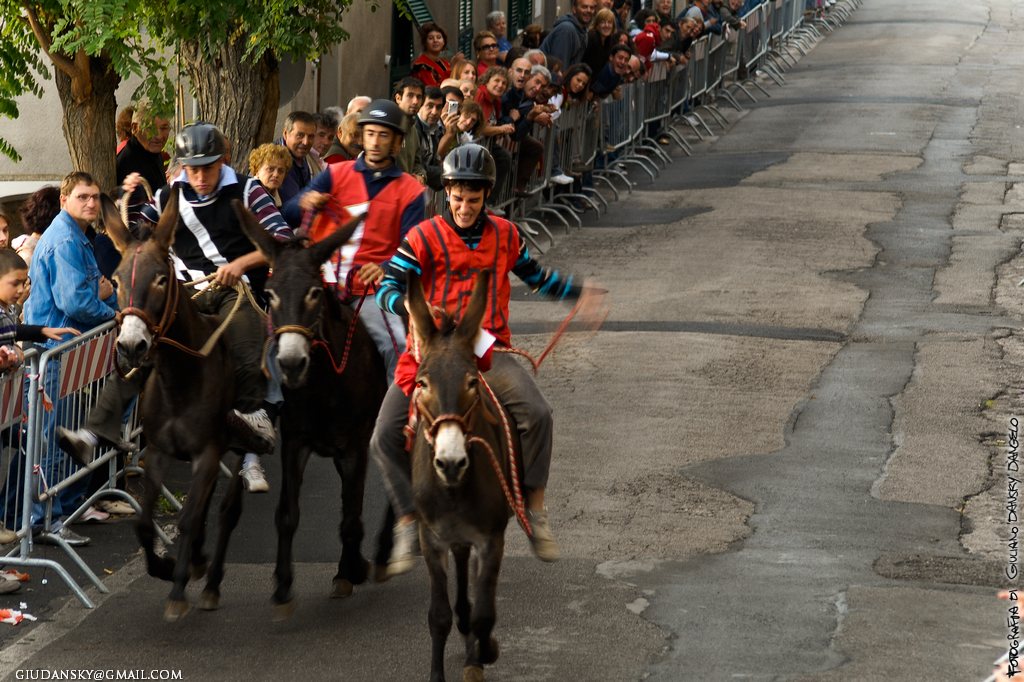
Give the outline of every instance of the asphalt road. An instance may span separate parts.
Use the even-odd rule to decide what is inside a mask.
[[[1024,134],[1021,128],[1024,8],[1012,1],[866,0],[850,22],[815,46],[771,93],[729,116],[728,132],[704,142],[579,231],[560,237],[543,261],[600,280],[612,293],[614,307],[605,328],[594,336],[570,335],[538,379],[556,412],[556,450],[548,502],[564,560],[548,566],[533,559],[520,532],[512,528],[499,589],[497,630],[502,656],[487,672],[490,680],[840,680],[983,679],[1006,646],[1005,605],[994,596],[1005,580],[1005,437],[1011,415],[1021,414],[1021,240],[1024,229]],[[35,575],[21,595],[0,598],[0,606],[25,601],[41,621],[1,631],[0,673],[31,669],[172,669],[189,679],[424,679],[430,664],[425,569],[383,584],[360,586],[349,600],[327,599],[337,555],[338,485],[332,466],[315,459],[307,476],[296,548],[298,608],[291,622],[271,623],[274,495],[250,496],[231,547],[221,609],[166,625],[160,618],[168,586],[144,575],[128,523],[85,528],[97,541],[82,553],[88,563],[113,571],[94,611],[84,610],[49,576]],[[520,345],[539,350],[564,310],[516,292],[512,316]],[[373,532],[382,513],[382,491],[374,472],[365,519]],[[461,646],[453,638],[448,647],[448,674],[458,680]],[[272,486],[278,479],[277,460],[267,460]]]

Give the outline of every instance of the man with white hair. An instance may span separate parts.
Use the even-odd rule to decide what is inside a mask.
[[[538,66],[536,65],[547,67],[547,59],[546,55],[542,50],[535,48],[526,51],[523,56],[526,59],[530,61],[531,65]]]
[[[357,95],[349,101],[346,110],[346,114],[358,113],[362,111],[372,100],[369,96]]]

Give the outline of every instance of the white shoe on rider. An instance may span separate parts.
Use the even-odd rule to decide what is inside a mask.
[[[251,431],[259,440],[262,446],[258,454],[272,454],[276,444],[276,432],[270,418],[265,409],[261,408],[253,412],[247,413],[243,413],[236,409],[232,412],[247,425]]]
[[[265,476],[265,472],[257,456],[249,452],[246,456],[240,471],[240,475],[243,485],[248,492],[253,493],[264,493],[268,492],[270,488]]]

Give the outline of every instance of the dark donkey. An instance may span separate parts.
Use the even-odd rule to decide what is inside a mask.
[[[284,397],[280,421],[283,480],[276,516],[278,548],[273,599],[277,618],[288,618],[294,610],[292,552],[293,537],[299,521],[299,497],[305,469],[311,452],[331,458],[342,482],[341,555],[331,597],[346,597],[367,578],[367,564],[360,552],[363,535],[362,513],[369,441],[386,388],[384,363],[369,335],[350,307],[340,303],[332,290],[323,288],[320,265],[354,233],[356,219],[307,249],[302,239],[280,244],[268,235],[246,209],[238,213],[246,235],[272,264],[273,273],[266,287]],[[375,306],[372,298],[364,304]]]
[[[142,423],[147,439],[144,496],[136,533],[145,552],[149,575],[174,582],[163,614],[167,621],[177,621],[189,610],[185,589],[190,577],[198,579],[205,573],[207,560],[203,551],[206,519],[219,472],[222,456],[227,452],[233,429],[229,414],[234,400],[234,371],[232,358],[222,338],[204,358],[197,353],[219,326],[221,319],[200,313],[174,272],[168,255],[179,221],[177,189],[173,189],[159,221],[149,238],[140,242],[131,236],[109,198],[103,197],[103,215],[106,231],[123,257],[117,272],[120,330],[117,341],[119,361],[142,372],[145,364],[153,364],[141,396]],[[177,559],[155,554],[153,513],[170,457],[192,462],[192,475],[187,499],[180,514]],[[198,606],[209,611],[218,608],[227,542],[241,514],[241,486],[237,461],[228,465],[233,474],[221,506],[217,544]]]
[[[431,681],[444,681],[444,648],[452,623],[446,567],[448,550],[454,555],[457,587],[455,610],[459,632],[465,636],[466,654],[462,680],[483,680],[483,665],[493,663],[498,657],[498,644],[491,634],[496,619],[496,590],[504,549],[504,534],[511,511],[503,492],[503,481],[510,480],[510,448],[519,451],[518,434],[510,421],[507,433],[500,418],[503,408],[494,401],[481,379],[473,349],[484,313],[490,272],[479,274],[472,295],[459,322],[442,313],[440,330],[434,323],[419,279],[411,274],[407,290],[410,313],[422,354],[413,399],[417,416],[416,436],[412,454],[412,484],[416,508],[421,522],[420,539],[430,578],[431,600],[428,618],[432,641]],[[475,603],[471,605],[468,593],[470,550],[477,551],[477,570],[474,588]],[[492,461],[492,454],[503,474],[500,479]]]

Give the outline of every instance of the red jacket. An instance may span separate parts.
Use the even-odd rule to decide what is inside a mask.
[[[406,234],[406,241],[421,266],[421,280],[428,304],[460,317],[471,296],[475,277],[480,271],[487,270],[491,273],[490,287],[487,293],[487,305],[481,326],[491,332],[503,346],[511,346],[511,332],[508,325],[510,293],[510,274],[519,256],[520,242],[518,231],[512,223],[502,218],[488,214],[489,225],[485,230],[481,241],[475,249],[468,248],[457,231],[440,216],[423,221]],[[399,360],[394,380],[408,393],[414,384],[417,365],[414,357],[408,350]],[[410,337],[406,347],[412,350],[414,342]]]
[[[442,58],[434,60],[422,52],[412,64],[411,75],[417,78],[423,82],[425,86],[440,87],[440,83],[450,76],[451,67],[449,62]]]
[[[312,223],[308,236],[315,242],[320,241],[355,215],[366,215],[349,241],[324,264],[324,278],[329,284],[344,285],[352,268],[370,263],[383,264],[393,256],[401,242],[401,219],[403,210],[423,193],[423,186],[407,172],[387,184],[371,201],[368,196],[364,179],[354,167],[354,160],[330,165],[331,181],[331,194],[342,210],[323,210]],[[360,295],[366,293],[366,287],[354,277],[349,294]]]

